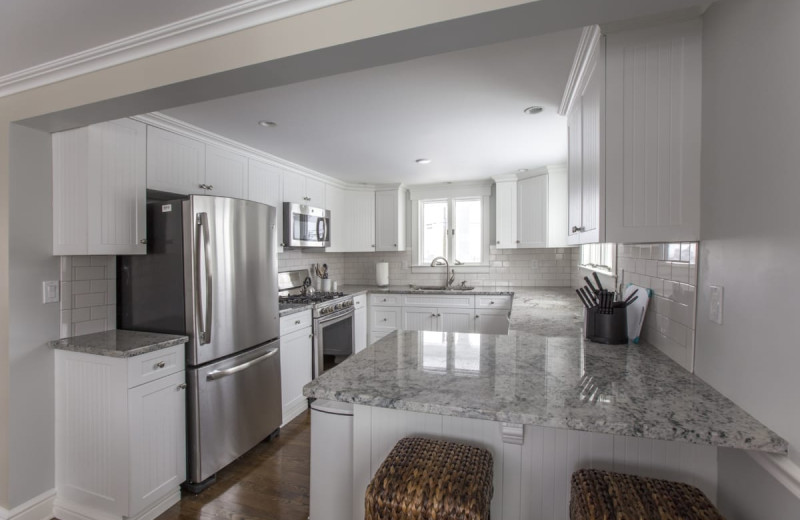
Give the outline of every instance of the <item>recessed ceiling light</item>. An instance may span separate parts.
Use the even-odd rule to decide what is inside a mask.
[[[528,171],[528,169],[526,168],[521,168],[517,170],[519,173],[523,173]]]
[[[428,164],[432,162],[431,159],[423,158],[419,158],[421,159],[417,159],[416,162],[418,164]]]
[[[539,106],[531,106],[524,109],[524,112],[529,115],[533,115],[541,113],[543,111],[543,107]]]
[[[262,120],[257,122],[259,126],[270,128],[278,126],[277,123],[276,123],[272,121]]]

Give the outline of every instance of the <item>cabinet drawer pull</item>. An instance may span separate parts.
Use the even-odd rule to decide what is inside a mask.
[[[178,391],[184,390],[187,388],[187,384],[186,383],[182,383],[178,385],[177,388]]]
[[[147,239],[140,239],[139,242],[141,244],[146,245],[147,243]]]
[[[165,368],[166,364],[164,361],[158,361],[160,362],[156,363],[154,367],[157,369],[160,369]]]
[[[434,313],[430,315],[433,317],[436,317],[438,315]]]
[[[311,338],[313,337],[313,334],[309,334],[308,337]]]
[[[478,319],[480,316],[479,315],[475,315],[475,319]]]
[[[297,325],[301,324],[301,320],[295,320],[295,325]]]

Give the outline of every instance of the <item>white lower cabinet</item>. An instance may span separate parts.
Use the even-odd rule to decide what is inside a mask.
[[[440,331],[445,332],[473,332],[473,309],[447,308],[439,308],[437,313],[439,321]]]
[[[312,369],[313,341],[311,311],[304,312],[282,317],[281,322],[280,353],[281,377],[282,411],[282,423],[286,424],[306,410],[308,406],[308,400],[303,395],[303,387],[312,380]]]
[[[56,392],[56,482],[57,494],[54,510],[55,517],[65,520],[154,518],[180,500],[180,484],[186,479],[186,402],[184,361],[184,344],[128,359],[57,350],[55,382]]]
[[[474,332],[484,334],[507,334],[509,329],[509,310],[495,309],[476,309],[474,317]]]
[[[435,331],[440,330],[439,326],[438,309],[435,307],[404,307],[403,312],[403,319],[402,321],[404,330],[420,330]]]
[[[354,306],[354,353],[358,353],[366,348],[368,339],[367,308],[367,299],[366,295],[359,295],[353,298]]]

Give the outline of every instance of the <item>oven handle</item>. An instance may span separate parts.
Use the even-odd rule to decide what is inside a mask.
[[[322,316],[316,319],[319,324],[326,323],[337,320],[339,318],[345,317],[349,314],[354,314],[354,307],[348,307],[350,308],[340,310],[335,313]]]

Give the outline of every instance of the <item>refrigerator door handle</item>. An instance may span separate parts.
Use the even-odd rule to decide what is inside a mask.
[[[204,254],[205,260],[206,287],[205,304],[205,315],[204,320],[201,320],[202,328],[199,335],[201,345],[210,343],[212,329],[212,287],[213,275],[210,263],[211,257],[209,231],[208,214],[204,212],[197,214],[197,243],[196,250],[197,258],[196,260],[197,308],[199,312],[203,309],[202,303],[201,284],[202,278],[200,270],[201,250]],[[203,243],[202,251],[200,246],[201,239]]]
[[[215,370],[207,374],[207,380],[212,381],[231,375],[244,370],[275,355],[279,350],[277,347],[269,350],[266,354],[236,366],[222,370]]]

